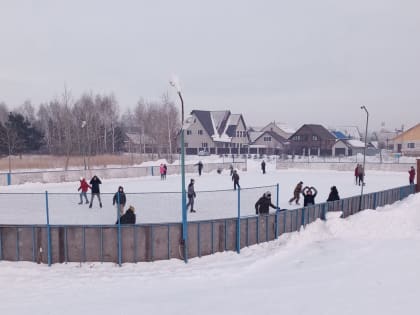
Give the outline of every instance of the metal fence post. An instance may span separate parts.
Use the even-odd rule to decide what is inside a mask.
[[[240,221],[241,216],[240,201],[240,191],[241,189],[242,188],[238,187],[237,194],[237,203],[238,211],[237,220],[236,239],[236,248],[238,255],[240,252],[240,245],[241,241],[240,238],[240,226],[241,222]]]
[[[51,266],[51,235],[49,219],[49,212],[48,195],[48,191],[45,191],[46,212],[47,228],[47,252],[48,266]]]
[[[7,173],[7,185],[11,185],[11,173]]]
[[[121,223],[120,216],[121,218],[120,211],[120,196],[119,191],[118,189],[117,196],[117,209],[118,227],[118,264],[121,268],[122,256],[122,252],[121,235]]]
[[[278,214],[280,209],[279,208],[279,183],[277,183],[276,188],[277,188],[276,191],[277,198],[276,199],[276,206],[275,223],[275,239],[279,238],[278,237]]]

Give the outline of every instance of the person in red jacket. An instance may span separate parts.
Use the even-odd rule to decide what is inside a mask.
[[[415,170],[413,166],[412,165],[409,171],[408,170],[409,176],[409,181],[410,185],[413,185],[414,183],[414,179],[416,174]]]
[[[88,204],[89,202],[87,196],[87,192],[90,187],[91,189],[91,186],[86,182],[85,178],[81,177],[80,180],[80,185],[78,189],[79,192],[80,190],[80,200],[79,204],[83,204],[83,196],[85,199],[85,203]]]

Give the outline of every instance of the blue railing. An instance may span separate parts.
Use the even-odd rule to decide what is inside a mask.
[[[0,225],[0,260],[41,262],[50,264],[57,263],[96,261],[103,262],[114,262],[120,265],[125,262],[151,261],[174,258],[183,259],[180,244],[182,229],[181,223],[167,223],[124,225],[51,225],[49,219],[49,193],[45,192],[46,225]],[[276,239],[282,234],[297,231],[318,219],[325,220],[327,211],[341,211],[344,218],[365,209],[374,209],[403,199],[415,192],[415,185],[410,185],[372,193],[361,196],[356,196],[332,202],[322,203],[307,207],[284,211],[277,211],[273,214],[256,216],[241,216],[241,191],[237,191],[238,201],[238,214],[236,218],[226,218],[214,220],[193,221],[189,222],[188,233],[188,248],[189,258],[212,254],[218,252],[229,250],[240,252],[240,249],[251,245]]]

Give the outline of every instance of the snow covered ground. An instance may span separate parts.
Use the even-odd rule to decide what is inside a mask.
[[[420,273],[418,269],[420,261],[420,194],[376,210],[367,210],[346,219],[339,219],[336,214],[330,213],[327,222],[318,221],[297,232],[281,236],[278,240],[242,249],[240,256],[232,251],[189,260],[188,264],[178,260],[162,261],[150,263],[124,264],[121,268],[112,263],[55,264],[51,267],[24,262],[16,263],[0,261],[0,314],[239,314],[419,314],[416,297],[420,294]],[[296,181],[301,180],[319,189],[318,201],[325,200],[331,185],[336,185],[344,198],[360,192],[360,187],[354,185],[352,174],[346,172],[283,170],[268,169],[268,174],[261,175],[257,165],[251,165],[249,172],[241,174],[241,186],[254,186],[272,183],[274,179],[281,184],[281,203],[290,196]],[[179,184],[179,176],[170,177],[164,184],[157,178],[106,181],[102,191],[113,191],[121,183],[130,191],[173,191]],[[370,192],[407,184],[407,175],[402,173],[368,173],[366,191]],[[112,207],[90,209],[76,206],[77,198],[70,208],[55,216],[61,220],[69,220],[68,211],[85,222],[91,218],[88,211],[93,211],[92,221],[105,220],[107,211],[114,212]],[[206,174],[199,179],[195,174],[197,190],[230,188],[231,182],[228,175]],[[15,192],[55,190],[60,193],[75,189],[76,182],[50,185],[29,184],[18,187],[5,187],[5,191]],[[0,222],[4,223],[12,216],[22,217],[11,202],[6,210],[1,209]],[[139,219],[146,222],[147,212],[140,207]],[[224,198],[208,198],[210,205],[218,204]],[[30,222],[32,215],[38,216],[35,211],[24,213]],[[168,218],[167,213],[163,212],[155,218]],[[168,194],[161,194],[160,198],[165,199]]]

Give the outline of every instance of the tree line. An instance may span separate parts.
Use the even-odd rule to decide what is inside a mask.
[[[112,154],[126,151],[150,153],[172,153],[177,148],[174,144],[180,125],[180,118],[179,111],[167,95],[163,95],[160,100],[148,102],[142,99],[137,102],[133,109],[128,109],[121,115],[118,102],[113,94],[101,94],[85,93],[75,100],[66,88],[61,96],[45,103],[35,106],[29,101],[10,111],[6,103],[0,103],[0,155],[19,155],[27,153],[41,153],[45,154],[70,156],[75,155],[93,155],[110,153]]]

